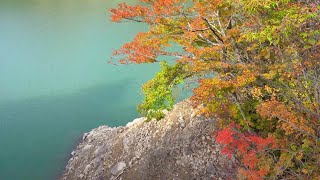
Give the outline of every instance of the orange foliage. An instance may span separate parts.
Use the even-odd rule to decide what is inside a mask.
[[[139,5],[131,6],[130,6],[125,3],[120,3],[122,4],[119,4],[117,9],[111,9],[110,12],[112,13],[111,20],[114,22],[118,22],[123,19],[129,19],[134,18],[140,16],[140,17],[147,16],[150,12],[149,8],[144,7]]]
[[[257,111],[263,118],[272,119],[272,118],[276,118],[280,120],[279,128],[280,128],[285,131],[288,135],[295,133],[302,134],[308,134],[315,135],[315,133],[308,123],[307,120],[293,112],[282,102],[277,102],[274,97],[269,101],[267,101],[258,106]]]
[[[209,117],[215,117],[223,129],[217,136],[217,141],[225,145],[223,151],[229,156],[233,155],[241,159],[243,168],[239,168],[239,175],[249,179],[262,179],[266,177],[287,179],[311,179],[315,177],[319,177],[320,171],[315,168],[320,166],[319,130],[320,120],[320,26],[319,6],[306,1],[295,1],[273,0],[268,1],[250,0],[237,1],[225,0],[206,0],[189,3],[185,0],[140,0],[144,5],[130,6],[122,2],[117,9],[111,9],[111,18],[115,23],[124,20],[147,23],[150,31],[137,34],[133,41],[126,44],[114,52],[115,56],[119,57],[121,63],[150,63],[159,61],[160,56],[171,57],[173,63],[181,64],[188,75],[184,78],[193,78],[197,80],[191,99],[195,107],[201,105],[199,112]],[[276,149],[268,145],[278,143],[281,149]],[[183,50],[167,49],[173,45],[178,46]],[[230,127],[230,122],[238,125]]]

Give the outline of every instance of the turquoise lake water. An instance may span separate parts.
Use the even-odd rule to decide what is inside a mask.
[[[158,69],[158,65],[138,65],[116,66],[106,64],[113,50],[125,42],[131,40],[136,33],[146,29],[143,25],[130,23],[120,24],[110,23],[108,15],[108,8],[115,7],[121,1],[117,0],[0,0],[0,180],[43,180],[56,179],[64,168],[70,153],[83,133],[104,124],[115,126],[123,125],[137,117],[136,104],[140,102],[142,98],[139,86],[152,77]]]

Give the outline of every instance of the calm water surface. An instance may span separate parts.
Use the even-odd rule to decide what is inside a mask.
[[[136,104],[141,100],[140,85],[152,76],[157,69],[158,65],[124,66],[113,66],[106,63],[112,51],[125,42],[133,38],[134,34],[145,29],[141,24],[113,24],[109,22],[107,9],[114,6],[121,1],[115,0],[0,0],[0,180],[41,180],[56,179],[63,169],[71,151],[79,137],[85,132],[102,124],[113,126],[123,125],[138,116],[135,109]]]

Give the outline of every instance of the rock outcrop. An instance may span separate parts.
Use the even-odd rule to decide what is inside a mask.
[[[196,115],[196,111],[191,106],[187,100],[180,103],[176,104],[171,112],[166,112],[166,117],[159,121],[145,122],[146,118],[140,118],[133,121],[122,127],[115,127],[101,126],[84,135],[83,142],[79,144],[75,151],[72,152],[72,156],[61,179],[66,180],[84,179],[91,180],[121,179],[138,180],[175,179],[187,180],[188,179],[224,179],[233,175],[234,171],[234,167],[232,161],[219,154],[220,147],[214,143],[214,139],[209,135],[214,131],[215,127],[214,120],[201,117]]]

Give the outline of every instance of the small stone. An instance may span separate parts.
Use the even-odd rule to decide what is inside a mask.
[[[71,154],[73,156],[77,153],[74,151],[72,151]]]
[[[196,115],[195,111],[192,111],[191,116],[191,118],[194,118]]]
[[[111,174],[115,176],[117,176],[123,173],[123,171],[126,167],[126,163],[122,161],[123,162],[120,162],[114,166],[111,170]]]
[[[80,179],[83,179],[84,177],[83,173],[82,175],[81,173],[79,176]]]
[[[92,145],[87,145],[83,147],[83,151],[87,151],[87,150],[91,149]]]
[[[182,153],[183,151],[183,155],[189,155],[193,153],[192,149],[189,147],[185,147],[184,149],[183,147]]]
[[[85,167],[84,172],[84,174],[88,174],[90,168],[91,168],[90,164],[89,164]]]
[[[167,109],[163,109],[165,110],[162,110],[162,113],[165,115],[169,114],[169,111]]]
[[[83,141],[85,141],[89,134],[90,133],[84,133],[83,137]]]

